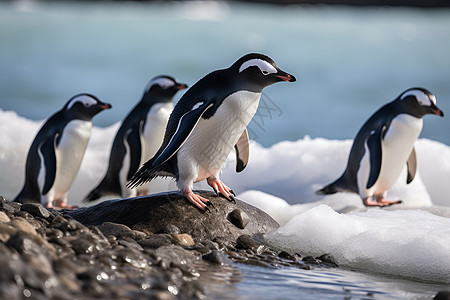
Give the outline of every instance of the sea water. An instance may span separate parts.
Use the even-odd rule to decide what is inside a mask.
[[[256,51],[270,54],[282,69],[298,77],[297,83],[280,83],[265,90],[258,112],[249,127],[251,139],[250,163],[241,174],[234,173],[234,158],[232,153],[224,167],[222,179],[238,193],[238,197],[268,212],[283,226],[264,238],[274,248],[316,256],[330,252],[340,265],[339,269],[315,268],[309,271],[285,267],[273,269],[233,264],[227,274],[208,271],[211,279],[205,287],[211,298],[221,299],[330,299],[350,297],[358,299],[430,299],[437,291],[446,289],[450,283],[449,229],[450,205],[447,188],[450,177],[450,119],[426,116],[421,137],[416,144],[419,167],[415,180],[407,186],[405,170],[388,194],[388,199],[402,199],[405,203],[388,209],[365,209],[357,195],[341,194],[325,197],[316,196],[313,192],[338,177],[344,169],[354,134],[364,121],[373,111],[411,86],[424,86],[436,94],[438,104],[445,113],[450,112],[450,60],[447,53],[450,45],[450,9],[425,10],[406,8],[354,8],[346,7],[230,5],[224,2],[192,2],[167,5],[53,3],[47,4],[20,1],[0,5],[0,168],[0,194],[12,200],[23,184],[25,158],[34,136],[45,119],[61,107],[68,98],[79,92],[91,92],[114,107],[95,117],[92,135],[79,173],[69,193],[69,204],[84,205],[80,201],[99,181],[104,174],[113,137],[123,116],[137,102],[148,79],[159,74],[169,74],[190,85],[211,70],[229,66],[244,53]],[[172,181],[157,180],[152,186],[154,192],[176,189]],[[210,189],[206,184],[200,183],[197,188]],[[222,289],[224,282],[231,284]]]

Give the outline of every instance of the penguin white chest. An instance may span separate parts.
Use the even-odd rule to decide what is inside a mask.
[[[257,110],[261,94],[247,91],[239,91],[228,96],[217,109],[213,116],[208,119],[201,118],[192,133],[180,149],[178,153],[178,167],[181,177],[184,172],[195,174],[194,182],[202,180],[218,173],[236,143]]]
[[[143,129],[142,138],[143,151],[142,152],[142,160],[140,161],[145,161],[149,159],[154,156],[161,145],[164,137],[165,131],[169,117],[173,109],[173,105],[170,101],[169,103],[160,103],[154,104],[148,112],[146,121],[145,125]]]
[[[423,125],[423,120],[406,114],[401,114],[392,120],[392,121],[382,141],[382,157],[380,173],[378,179],[369,191],[365,189],[367,179],[363,182],[365,193],[375,195],[383,194],[388,189],[396,182],[408,159],[412,151],[415,142],[419,136]],[[363,164],[369,165],[368,153],[367,151],[362,163]]]
[[[90,137],[92,124],[90,121],[72,120],[66,126],[62,134],[61,139],[56,149],[56,174],[54,183],[51,190],[54,194],[56,199],[64,195],[68,190],[73,182],[81,164]]]

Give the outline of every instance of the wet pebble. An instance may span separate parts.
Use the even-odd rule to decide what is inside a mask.
[[[180,234],[181,232],[181,230],[176,226],[172,224],[168,224],[164,227],[163,232],[163,233],[170,234]]]
[[[36,217],[40,217],[46,219],[50,217],[51,216],[50,212],[41,205],[42,204],[36,203],[26,203],[21,206],[21,210],[29,213]]]
[[[239,249],[256,249],[261,245],[255,241],[251,236],[247,235],[242,235],[240,236],[239,236],[236,242],[236,248]]]
[[[231,264],[231,261],[225,253],[221,251],[217,250],[214,250],[202,256],[203,260],[216,264],[223,265],[227,265]]]
[[[118,238],[130,237],[134,237],[134,232],[127,226],[126,225],[109,222],[106,222],[96,227],[107,237],[111,235],[112,235]]]
[[[0,223],[9,223],[10,221],[10,219],[6,213],[2,211],[0,211]]]
[[[145,239],[139,240],[138,243],[144,248],[148,248],[155,249],[160,247],[163,246],[171,245],[172,243],[172,239],[170,235],[166,234],[157,234],[149,236]]]
[[[171,234],[171,237],[181,246],[187,247],[191,247],[195,245],[195,243],[192,237],[188,234]]]

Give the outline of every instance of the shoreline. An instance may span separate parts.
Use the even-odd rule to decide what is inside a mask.
[[[71,216],[76,210],[47,210],[39,204],[32,203],[22,204],[10,202],[0,196],[0,258],[3,267],[0,294],[1,298],[16,299],[27,297],[61,299],[78,298],[88,299],[98,297],[113,299],[176,299],[208,299],[203,287],[204,281],[198,269],[217,271],[237,263],[272,268],[283,266],[290,266],[304,270],[309,270],[315,266],[328,267],[337,267],[332,258],[326,254],[320,257],[303,257],[298,254],[272,250],[250,234],[241,234],[235,239],[233,235],[200,239],[195,232],[182,232],[178,226],[167,223],[162,231],[153,233],[143,228],[137,230],[120,223],[106,222],[96,225],[84,225]],[[208,197],[219,207],[232,207],[233,203],[208,193]],[[172,196],[180,198],[187,208],[195,214],[206,214],[195,209],[177,194],[172,194],[168,202],[178,202]],[[243,203],[238,200],[238,205]]]

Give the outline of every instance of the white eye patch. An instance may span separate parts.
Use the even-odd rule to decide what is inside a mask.
[[[67,107],[67,110],[70,110],[72,106],[76,103],[80,102],[87,108],[97,104],[98,103],[97,100],[87,95],[80,95],[71,100]]]
[[[436,104],[436,99],[434,95],[431,95],[430,97],[422,91],[420,90],[415,89],[413,90],[408,91],[402,95],[401,100],[402,100],[409,96],[414,96],[417,100],[420,105],[425,106],[431,106],[432,102],[434,104]]]
[[[252,66],[257,66],[261,71],[264,75],[272,74],[277,72],[276,68],[271,64],[266,61],[259,59],[252,59],[247,61],[242,64],[239,70],[239,73]]]
[[[175,85],[176,83],[172,80],[167,78],[159,77],[160,78],[156,78],[150,81],[145,88],[145,92],[148,92],[151,87],[155,85],[159,85],[161,88],[166,89]]]

